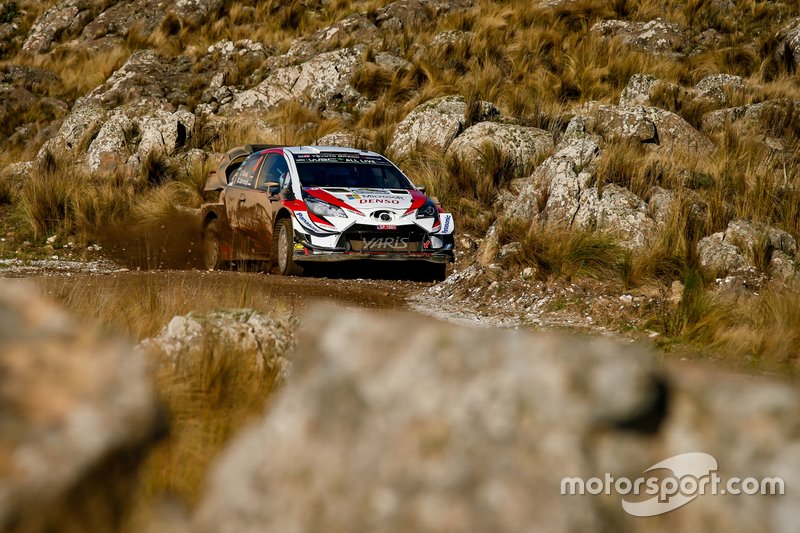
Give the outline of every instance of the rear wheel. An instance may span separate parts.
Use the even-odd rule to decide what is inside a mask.
[[[203,254],[203,265],[208,270],[216,270],[220,268],[221,264],[219,222],[215,219],[211,219],[205,226],[203,232],[202,244]]]
[[[274,237],[274,255],[276,268],[279,274],[286,276],[301,275],[303,272],[303,268],[297,265],[293,259],[294,251],[294,233],[291,219],[287,218],[283,218],[278,221],[275,228]]]

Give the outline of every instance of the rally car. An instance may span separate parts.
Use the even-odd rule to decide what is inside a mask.
[[[222,264],[237,261],[269,261],[280,275],[298,275],[311,263],[353,260],[380,260],[407,261],[433,279],[444,279],[448,262],[454,261],[454,223],[452,215],[444,212],[435,199],[426,196],[425,189],[415,186],[394,164],[378,153],[348,148],[313,146],[291,147],[267,145],[247,145],[230,150],[209,178],[206,191],[220,191],[218,202],[204,205],[202,211],[203,259],[206,269],[218,269]]]

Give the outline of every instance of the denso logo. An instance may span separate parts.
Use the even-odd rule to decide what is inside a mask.
[[[359,200],[359,204],[391,204],[395,205],[400,204],[400,200],[388,198],[384,198],[366,199],[363,198]]]
[[[386,238],[382,238],[364,239],[362,243],[364,249],[387,248],[397,248],[406,246],[409,242],[409,238],[403,237],[388,237]]]

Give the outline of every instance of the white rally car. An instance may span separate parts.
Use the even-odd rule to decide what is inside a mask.
[[[205,267],[215,269],[225,262],[243,260],[271,261],[279,273],[286,275],[302,273],[303,267],[314,262],[353,260],[377,260],[412,261],[434,279],[444,279],[448,262],[454,261],[454,224],[452,215],[443,211],[435,199],[426,196],[423,188],[416,187],[396,166],[380,154],[348,148],[307,146],[295,147],[250,145],[230,150],[209,180],[205,190],[220,190],[219,202],[203,206],[203,252]]]

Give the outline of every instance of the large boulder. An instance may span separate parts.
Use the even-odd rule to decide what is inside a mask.
[[[643,22],[616,20],[604,20],[593,25],[591,31],[607,38],[618,38],[625,44],[631,47],[650,54],[661,55],[672,57],[678,56],[685,52],[688,45],[688,38],[678,25],[658,18],[647,22]]]
[[[117,532],[130,507],[137,468],[151,444],[164,428],[145,359],[123,344],[105,339],[81,327],[52,303],[42,298],[36,289],[20,282],[0,280],[0,402],[2,408],[0,427],[0,529],[6,532],[84,531]]]
[[[659,81],[655,76],[644,74],[635,74],[629,80],[626,86],[621,93],[619,103],[620,107],[638,107],[652,105],[650,100]]]
[[[620,238],[620,245],[633,249],[645,247],[655,233],[657,225],[644,201],[627,189],[611,184],[599,189],[595,185],[592,164],[600,152],[598,145],[590,139],[571,138],[552,156],[546,159],[536,170],[531,177],[517,182],[515,193],[503,206],[502,216],[510,219],[539,220],[545,224],[562,228],[573,227],[588,230],[598,230],[615,234]]]
[[[713,74],[706,76],[697,83],[694,89],[695,97],[702,98],[719,107],[730,105],[732,96],[736,94],[743,94],[746,89],[746,82],[742,77],[728,74]]]
[[[800,65],[800,17],[792,20],[776,34],[776,39],[780,45],[776,48],[778,56],[786,63],[796,65]]]
[[[402,157],[413,150],[419,145],[426,145],[444,153],[456,137],[464,131],[467,111],[467,103],[463,97],[456,95],[450,95],[432,99],[416,107],[397,125],[388,150],[397,157]],[[499,116],[499,112],[491,103],[481,102],[477,107],[474,118],[479,122],[485,121]]]
[[[361,45],[320,54],[302,64],[278,68],[269,73],[266,78],[257,87],[243,91],[237,91],[227,87],[220,88],[211,99],[218,105],[220,114],[235,115],[255,111],[268,111],[285,102],[292,100],[299,100],[318,108],[334,108],[354,104],[361,96],[351,85],[351,79],[361,61],[363,50]]]
[[[790,261],[796,258],[798,249],[796,240],[787,232],[769,225],[752,223],[741,219],[737,219],[730,222],[724,232],[715,233],[700,240],[697,245],[698,256],[701,267],[713,274],[721,274],[730,273],[755,266],[755,258],[759,256],[769,257],[776,252],[786,256]]]
[[[22,47],[24,52],[39,53],[47,52],[62,34],[76,34],[81,31],[91,18],[89,11],[93,6],[92,0],[64,0],[57,3],[45,11],[33,25]]]
[[[573,217],[572,224],[578,227],[586,229],[594,229],[616,233],[621,239],[621,244],[631,249],[640,249],[647,245],[656,232],[657,224],[649,215],[646,203],[640,198],[629,190],[614,184],[608,184],[601,191],[594,187],[589,188],[582,192],[579,201],[579,206]]]
[[[231,357],[234,353],[247,355],[249,359],[241,362],[243,371],[273,371],[282,381],[288,372],[290,364],[284,356],[294,344],[294,332],[296,324],[272,318],[252,309],[227,309],[203,314],[195,312],[173,318],[158,335],[139,343],[139,349],[153,357],[157,364],[179,369],[201,364],[204,357]]]
[[[380,36],[380,32],[373,22],[363,13],[355,13],[341,20],[330,26],[320,29],[309,37],[296,39],[290,47],[287,53],[288,57],[295,57],[306,60],[318,54],[330,51],[346,43],[351,46],[355,44],[367,44]]]
[[[487,142],[508,157],[513,167],[518,173],[531,168],[533,159],[553,148],[552,136],[549,132],[537,128],[490,122],[481,122],[468,128],[452,142],[446,152],[479,170],[485,170],[485,149]]]
[[[398,32],[403,30],[410,31],[430,25],[440,17],[452,12],[461,11],[473,7],[473,3],[469,0],[398,0],[376,10],[371,16],[382,30]]]
[[[207,492],[199,504],[193,525],[197,532],[330,531],[434,532],[460,530],[501,531],[677,531],[717,529],[738,532],[758,530],[792,531],[800,515],[800,494],[791,488],[800,478],[797,449],[800,444],[800,393],[789,385],[680,366],[664,369],[642,346],[516,331],[479,329],[434,322],[410,315],[336,311],[324,306],[303,318],[306,329],[289,386],[282,390],[263,419],[238,437],[213,468]],[[608,494],[569,496],[564,478],[641,478],[647,469],[677,455],[665,468],[678,479],[702,472],[681,469],[678,464],[686,452],[704,452],[721,479],[780,477],[785,481],[785,496],[734,496],[702,495],[668,515],[643,518],[626,514],[621,503],[635,499],[610,486]],[[667,502],[649,506],[655,515],[670,508]],[[649,505],[626,505],[632,515]],[[666,499],[675,507],[683,498],[676,494]]]
[[[591,173],[584,172],[587,168],[598,156],[600,152],[599,146],[590,139],[571,138],[537,168],[532,177],[516,182],[514,194],[510,201],[505,204],[503,213],[505,217],[532,220],[538,216],[541,199],[544,194],[547,200],[546,208],[554,218],[571,224],[575,213],[578,209],[581,193],[591,179]]]
[[[629,106],[625,107],[592,103],[588,103],[580,111],[587,132],[599,135],[607,142],[615,142],[626,140],[649,144],[667,151],[679,150],[706,154],[714,150],[714,145],[708,137],[694,128],[681,117],[674,113],[654,107]]]
[[[133,127],[133,123],[125,113],[117,112],[112,115],[103,125],[87,150],[87,165],[93,172],[102,171],[112,172],[127,161],[128,154],[126,153],[130,148],[129,144]]]

